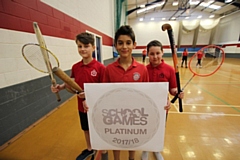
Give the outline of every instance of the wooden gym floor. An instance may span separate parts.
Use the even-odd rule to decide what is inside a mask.
[[[227,58],[219,71],[210,77],[195,77],[185,89],[185,97],[183,101],[184,107],[184,112],[179,114],[177,103],[172,106],[168,116],[165,135],[164,149],[162,153],[165,160],[188,160],[192,159],[199,160],[233,160],[240,159],[240,98],[239,94],[240,90],[240,66],[239,59]],[[86,146],[83,133],[80,128],[76,101],[76,97],[74,96],[60,106],[50,114],[43,118],[43,120],[36,124],[30,129],[24,132],[19,138],[15,140],[0,152],[0,160],[74,160]],[[180,68],[180,74],[182,87],[186,83],[191,76],[189,69],[184,68]],[[128,160],[128,153],[125,151],[121,151],[121,159]],[[140,160],[141,151],[136,152],[135,160]],[[172,64],[171,58],[164,58],[167,63]],[[112,151],[109,151],[109,160],[113,159]],[[154,160],[153,154],[151,152],[149,159]],[[141,57],[136,59],[141,62]]]

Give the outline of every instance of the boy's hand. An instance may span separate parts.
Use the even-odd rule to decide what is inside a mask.
[[[85,100],[81,103],[83,103],[84,112],[86,113],[87,112],[89,108],[86,103],[86,100]]]
[[[184,92],[182,90],[178,95],[179,98],[182,99],[184,98]]]
[[[77,94],[78,97],[85,100],[82,101],[82,102],[85,114],[87,112],[89,108],[86,103],[85,97],[85,93],[84,92],[80,92],[82,93]]]
[[[173,88],[170,90],[170,94],[173,96],[177,95],[178,93],[178,97],[181,99],[185,98],[184,97],[184,91],[180,91],[179,95],[178,92],[177,88]]]
[[[78,97],[84,99],[85,98],[85,94],[86,93],[82,92],[78,94]]]
[[[171,103],[169,99],[167,100],[167,104],[164,108],[165,110],[169,110],[171,107]]]
[[[51,91],[54,93],[56,93],[60,91],[60,87],[62,87],[58,84],[54,85],[56,86],[51,85]]]

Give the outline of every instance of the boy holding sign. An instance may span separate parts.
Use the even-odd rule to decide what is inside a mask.
[[[116,61],[106,67],[104,78],[104,82],[116,83],[131,82],[148,82],[149,80],[148,73],[146,67],[135,60],[132,56],[132,50],[136,47],[135,36],[135,35],[131,27],[127,25],[120,27],[115,34],[115,47],[120,56]],[[120,160],[120,150],[114,150],[113,152],[114,156],[114,160]],[[136,151],[129,151],[129,160],[134,160],[135,152]]]

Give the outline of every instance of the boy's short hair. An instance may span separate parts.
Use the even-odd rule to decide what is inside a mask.
[[[116,45],[117,43],[117,39],[118,41],[119,36],[123,35],[127,35],[128,36],[132,39],[133,43],[135,43],[135,35],[133,29],[132,30],[131,26],[127,25],[124,25],[122,26],[116,31],[115,36],[115,40],[114,41]]]
[[[147,52],[149,52],[149,48],[153,46],[156,46],[161,48],[161,51],[163,51],[163,48],[162,43],[157,40],[154,40],[150,42],[147,44]]]
[[[89,43],[93,45],[93,47],[95,43],[94,36],[92,34],[85,32],[81,33],[76,36],[76,44],[77,42],[78,41],[84,44],[89,44]]]

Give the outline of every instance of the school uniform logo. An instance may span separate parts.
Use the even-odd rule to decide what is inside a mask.
[[[136,73],[133,73],[133,78],[136,82],[137,81],[140,79],[140,74],[138,72],[134,72]]]
[[[164,78],[164,74],[162,73],[160,74],[159,75],[160,78]]]
[[[91,76],[93,76],[93,77],[97,76],[97,72],[94,68],[91,72]]]

